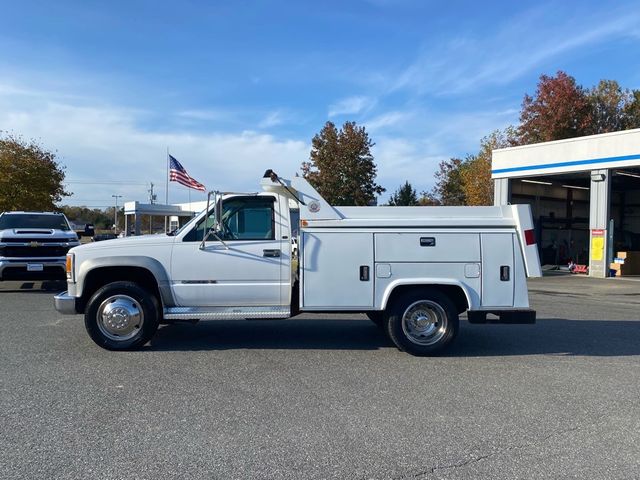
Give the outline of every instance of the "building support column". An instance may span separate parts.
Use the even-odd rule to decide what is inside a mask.
[[[506,178],[494,179],[494,205],[497,206],[506,205],[510,203],[511,199],[511,188],[510,179]]]
[[[141,214],[135,214],[134,219],[134,227],[135,235],[137,236],[141,235]]]
[[[608,276],[610,259],[608,253],[608,231],[610,214],[611,192],[611,184],[610,171],[607,169],[600,169],[591,171],[590,194],[590,251],[589,274],[591,276],[603,278]]]

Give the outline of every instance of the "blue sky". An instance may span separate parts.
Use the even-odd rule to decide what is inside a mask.
[[[635,2],[501,2],[380,0],[308,2],[211,2],[25,1],[4,3],[0,36],[0,129],[38,139],[44,147],[58,152],[74,195],[63,203],[104,207],[112,202],[111,194],[122,194],[126,200],[145,200],[148,182],[153,181],[163,200],[167,146],[194,178],[213,188],[254,191],[264,169],[273,168],[283,177],[292,177],[309,154],[310,140],[328,119],[340,124],[351,119],[366,127],[373,141],[379,182],[388,189],[382,201],[401,183],[409,179],[418,190],[430,189],[439,160],[476,152],[480,138],[495,129],[516,123],[523,94],[534,92],[539,75],[564,70],[588,87],[603,78],[616,79],[627,88],[640,88],[640,6]],[[170,202],[187,201],[186,188],[171,184]]]

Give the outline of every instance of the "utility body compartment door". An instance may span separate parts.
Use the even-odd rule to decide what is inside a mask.
[[[303,231],[301,237],[302,263],[301,267],[302,289],[302,308],[323,310],[356,309],[373,308],[374,273],[373,256],[373,233],[327,232],[310,233]]]
[[[482,307],[512,307],[514,300],[514,275],[521,272],[516,272],[514,268],[514,233],[482,233],[481,238],[482,262]]]
[[[432,232],[427,231],[418,233],[413,232],[387,233],[375,233],[375,262],[480,262],[480,246],[478,233],[454,233]]]

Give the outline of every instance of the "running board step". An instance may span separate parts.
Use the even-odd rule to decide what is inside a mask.
[[[186,320],[191,319],[212,320],[251,319],[288,318],[291,315],[288,307],[270,306],[256,306],[254,307],[170,307],[164,308],[164,319],[169,320]]]

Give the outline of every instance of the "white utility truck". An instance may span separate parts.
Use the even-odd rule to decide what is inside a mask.
[[[99,346],[114,350],[137,348],[150,340],[160,324],[178,321],[288,318],[303,312],[363,312],[386,332],[397,347],[413,355],[433,355],[451,343],[458,331],[458,315],[467,311],[468,322],[535,323],[535,312],[529,308],[526,277],[539,277],[541,271],[529,205],[513,205],[498,207],[338,207],[329,205],[304,178],[282,179],[269,169],[262,179],[263,193],[209,193],[207,208],[180,229],[167,235],[152,235],[104,241],[73,248],[67,256],[68,291],[54,297],[57,311],[67,314],[83,313],[88,334]],[[292,253],[292,232],[297,232],[297,258]]]

